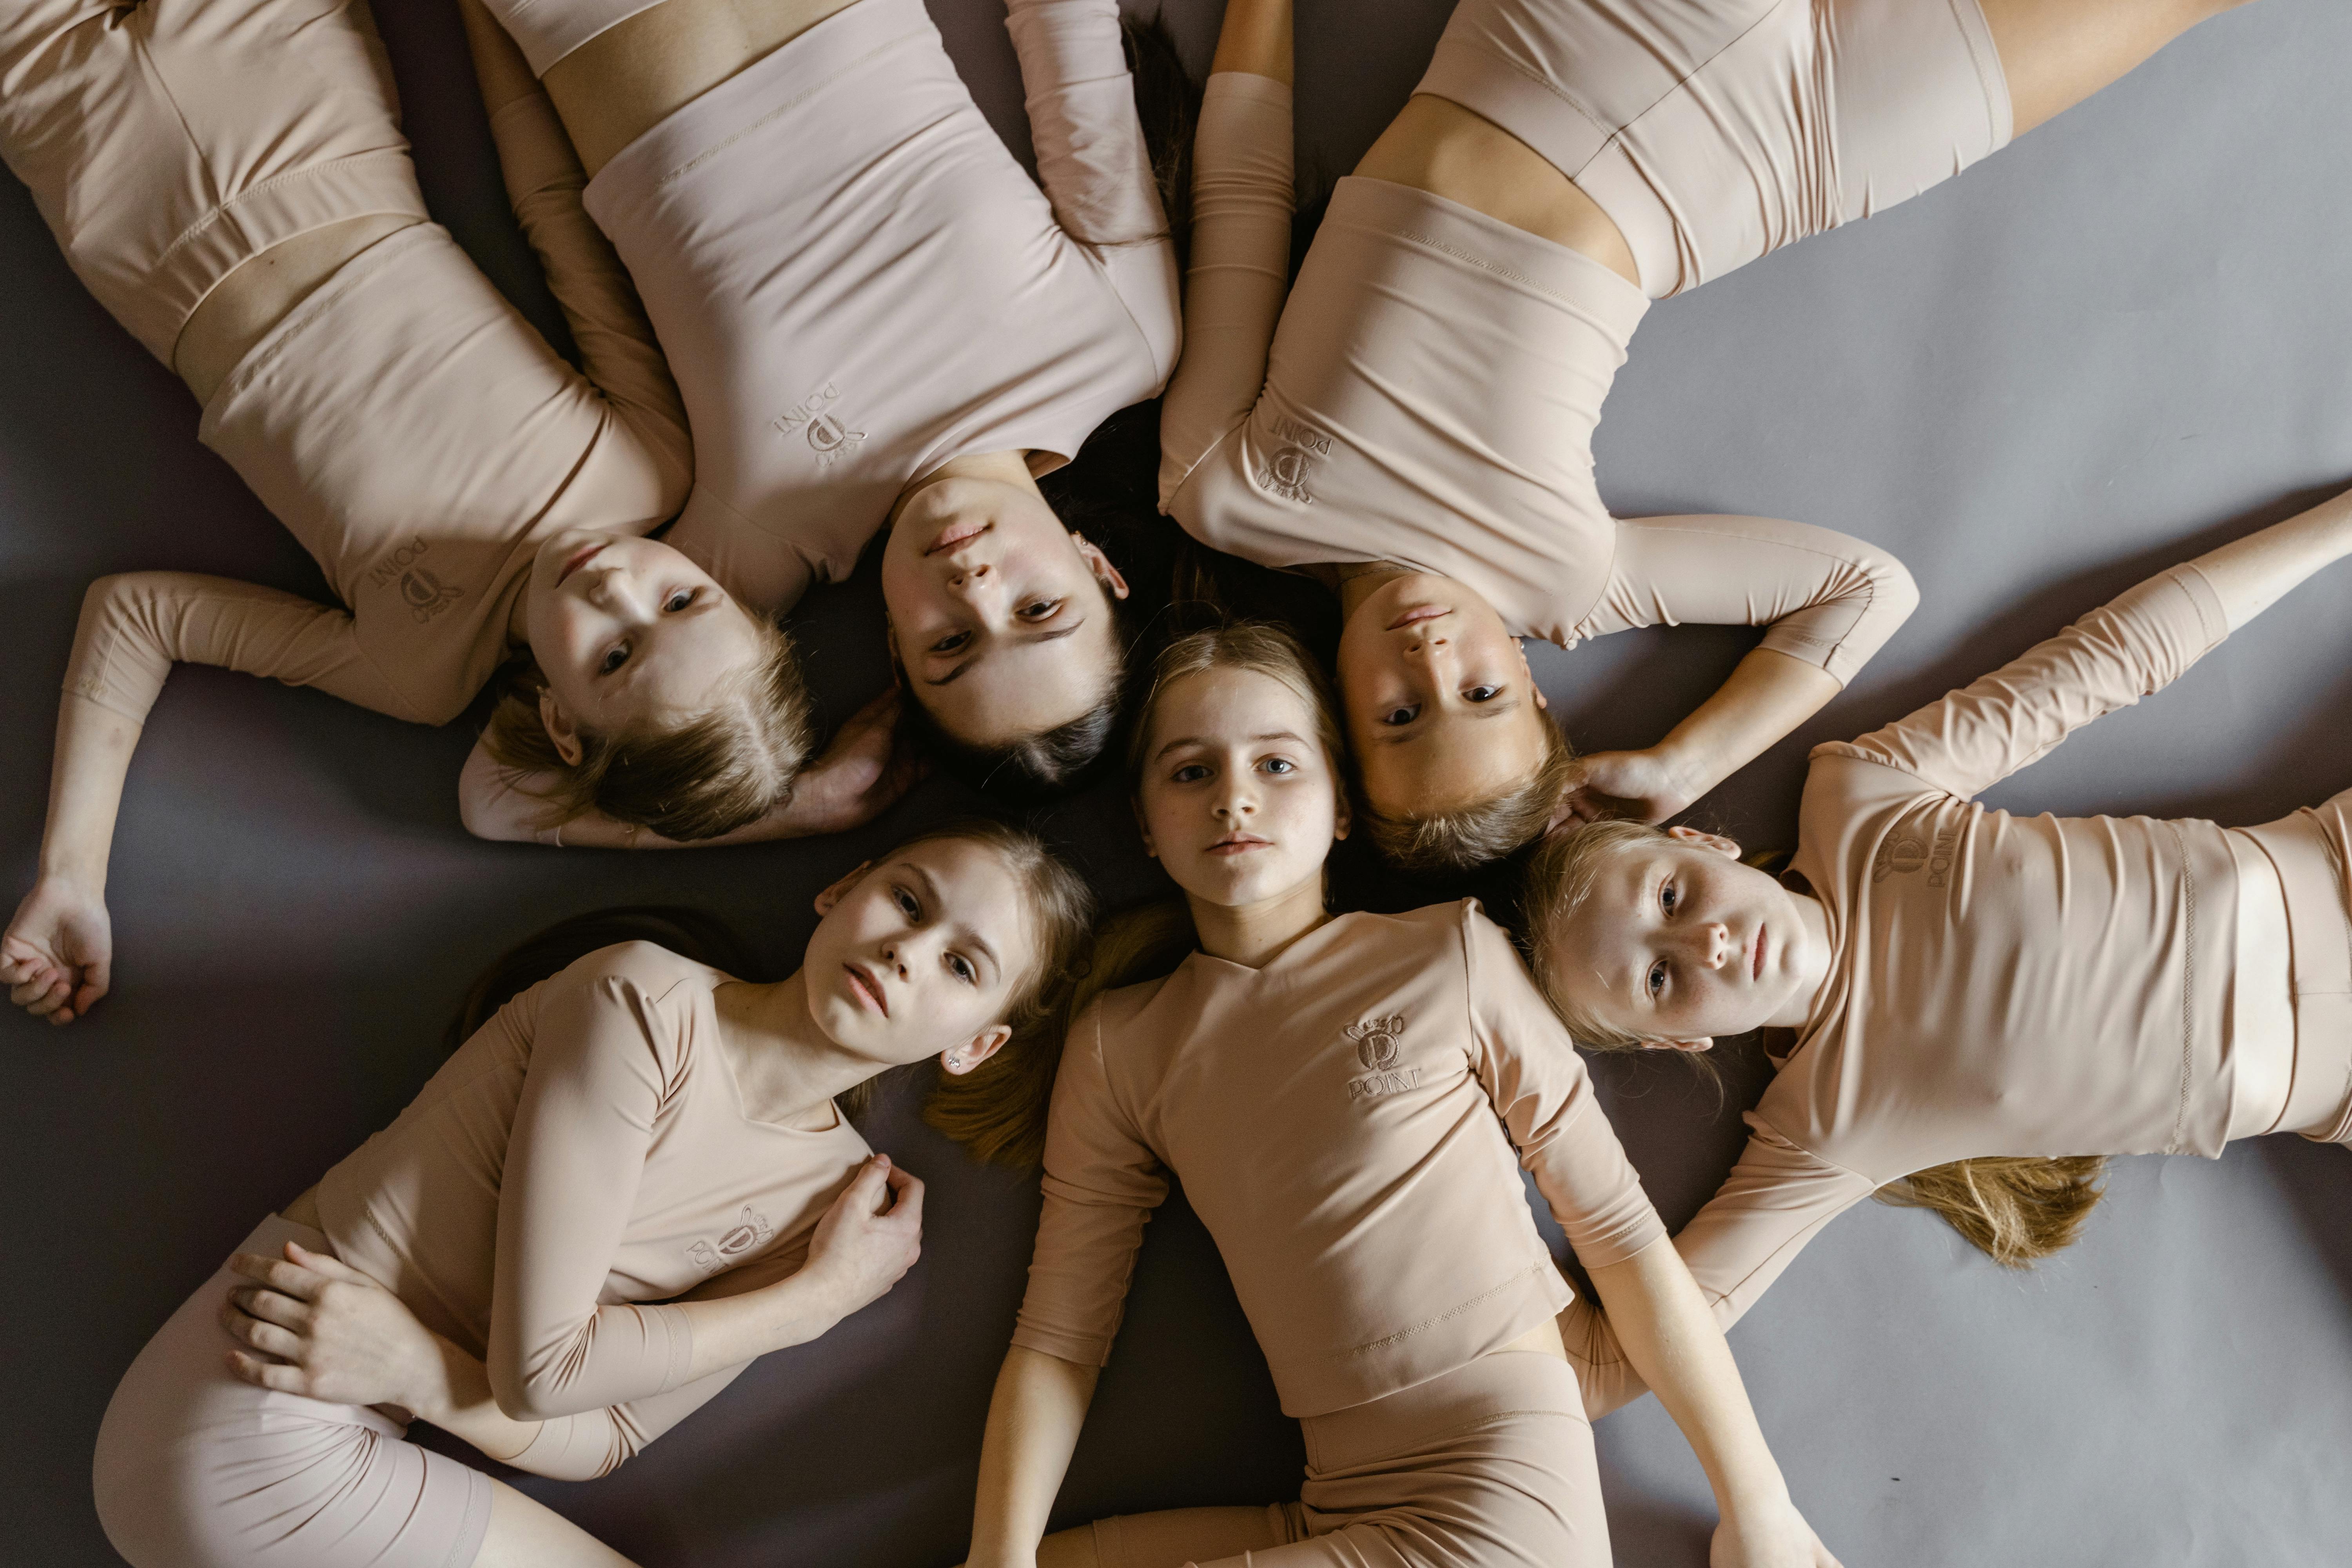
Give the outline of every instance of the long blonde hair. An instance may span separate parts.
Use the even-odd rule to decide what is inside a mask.
[[[1881,1188],[1874,1194],[1882,1203],[1932,1210],[1973,1245],[2006,1268],[2023,1268],[2072,1245],[2102,1194],[2105,1157],[1990,1156],[1957,1161],[1913,1173]],[[1643,1038],[1601,1021],[1569,1000],[1553,984],[1546,954],[1564,938],[1568,921],[1590,895],[1607,858],[1635,846],[1672,840],[1662,826],[1606,819],[1551,834],[1529,862],[1523,885],[1521,913],[1536,978],[1556,1013],[1580,1043],[1601,1051],[1641,1049]],[[1695,1067],[1708,1066],[1685,1052]]]

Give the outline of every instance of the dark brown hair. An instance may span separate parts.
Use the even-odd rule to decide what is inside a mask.
[[[1358,775],[1359,816],[1371,844],[1385,859],[1407,870],[1425,875],[1467,871],[1506,858],[1542,836],[1571,779],[1575,754],[1559,726],[1540,711],[1535,716],[1544,733],[1545,755],[1534,773],[1514,788],[1456,808],[1423,816],[1390,816],[1373,808]]]
[[[766,617],[753,616],[762,656],[753,667],[714,687],[711,706],[667,730],[640,729],[608,734],[581,731],[582,761],[567,763],[542,721],[538,700],[546,679],[535,662],[522,661],[510,671],[481,738],[491,757],[507,768],[546,780],[543,826],[557,826],[593,809],[682,842],[716,837],[748,825],[787,800],[815,742],[813,708],[789,634]]]

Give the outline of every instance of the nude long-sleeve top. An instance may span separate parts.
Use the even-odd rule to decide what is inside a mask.
[[[311,688],[404,720],[438,724],[457,717],[510,654],[509,626],[540,540],[572,526],[644,534],[677,512],[691,481],[692,461],[682,407],[625,271],[580,205],[584,177],[550,104],[535,94],[510,104],[492,120],[509,191],[581,352],[584,374],[562,361],[436,224],[415,224],[368,247],[312,293],[249,353],[207,404],[199,431],[318,561],[339,604],[330,605],[256,584],[192,573],[144,572],[100,578],[87,595],[64,689],[142,723],[175,661],[214,664]]]
[[[1825,1224],[1890,1181],[1960,1158],[2157,1152],[2220,1155],[2233,1115],[2232,1001],[2241,882],[2231,834],[2207,820],[2021,816],[1980,806],[1972,797],[2055,748],[2072,731],[2164,688],[2225,637],[2228,619],[2206,578],[2187,564],[2135,589],[1977,682],[1854,742],[1821,745],[1812,753],[1792,868],[1828,912],[1832,971],[1815,1010],[1754,1111],[1744,1157],[1675,1242],[1725,1327],[1737,1321]],[[1566,1326],[1595,1415],[1643,1392],[1599,1316],[1581,1302]]]
[[[1799,523],[1726,515],[1615,519],[1594,485],[1591,441],[1606,395],[1648,303],[1641,289],[1591,258],[1430,194],[1362,177],[1341,180],[1295,285],[1286,289],[1293,211],[1290,89],[1264,77],[1220,72],[1208,85],[1197,134],[1185,353],[1163,405],[1160,506],[1202,543],[1280,569],[1329,562],[1390,561],[1468,583],[1496,608],[1512,632],[1565,645],[1633,626],[1688,622],[1767,626],[1763,646],[1814,664],[1844,684],[1916,606],[1916,588],[1899,562],[1857,539]]]
[[[697,446],[697,483],[670,540],[748,602],[780,612],[814,583],[845,578],[908,484],[961,456],[1027,450],[1033,473],[1061,466],[1110,412],[1156,395],[1174,363],[1179,334],[1177,271],[1125,65],[1115,0],[1013,0],[1006,21],[1019,58],[1038,167],[1033,181],[979,112],[919,0],[859,0],[691,101],[635,141],[595,175],[585,200],[635,278],[681,386]]]
[[[727,1386],[740,1366],[686,1383],[693,1340],[686,1312],[667,1301],[687,1292],[730,1294],[780,1279],[802,1267],[815,1226],[870,1152],[845,1119],[815,1131],[755,1120],[745,1113],[713,1011],[713,993],[730,977],[647,942],[602,949],[518,996],[464,1044],[402,1114],[321,1179],[319,1211],[339,1258],[396,1292],[423,1323],[486,1362],[494,1393],[509,1415],[549,1422],[519,1465],[544,1475],[603,1474]]]
[[[1349,1407],[1443,1374],[1516,1339],[1565,1306],[1570,1295],[1534,1226],[1518,1173],[1527,1168],[1581,1259],[1597,1268],[1630,1258],[1664,1234],[1566,1033],[1544,1004],[1507,937],[1467,900],[1397,916],[1345,914],[1302,938],[1258,970],[1195,952],[1167,980],[1108,994],[1081,1017],[1066,1043],[1051,1107],[1040,1230],[1013,1343],[1087,1366],[1107,1361],[1146,1223],[1176,1177],[1216,1241],[1289,1415],[1304,1417]]]

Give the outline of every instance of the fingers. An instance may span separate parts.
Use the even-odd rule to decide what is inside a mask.
[[[375,1280],[329,1254],[311,1251],[289,1240],[283,1246],[287,1258],[295,1265],[320,1275],[326,1279],[380,1289]]]
[[[924,1183],[904,1170],[893,1167],[887,1173],[887,1184],[896,1199],[883,1217],[919,1225],[924,1195]]]
[[[223,1305],[215,1319],[230,1337],[242,1344],[289,1364],[297,1362],[303,1348],[302,1337],[286,1329],[255,1317],[241,1309],[233,1298]]]
[[[231,1373],[246,1383],[275,1391],[299,1394],[308,1393],[308,1376],[299,1368],[279,1363],[264,1360],[242,1351],[232,1351],[226,1358]]]
[[[887,1155],[874,1155],[862,1165],[839,1201],[850,1213],[877,1214],[883,1209],[891,1167]]]
[[[237,1253],[229,1261],[229,1268],[283,1295],[309,1301],[315,1300],[319,1289],[325,1281],[322,1275],[290,1261],[247,1253]]]

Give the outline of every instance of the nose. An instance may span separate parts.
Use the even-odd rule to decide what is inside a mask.
[[[1706,968],[1721,969],[1732,955],[1733,946],[1728,928],[1721,922],[1710,922],[1698,930],[1696,935]]]
[[[901,980],[908,978],[908,971],[907,949],[905,942],[892,942],[883,948],[881,954],[884,964],[897,973]]]
[[[1228,769],[1224,776],[1224,784],[1212,808],[1216,819],[1230,826],[1237,825],[1255,811],[1257,804],[1254,785],[1255,774],[1249,771]]]

